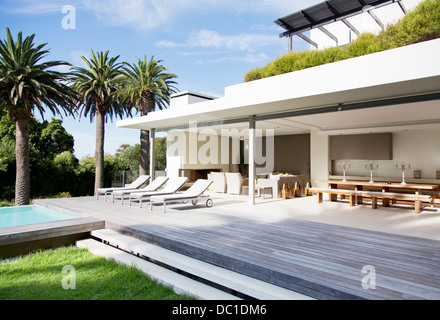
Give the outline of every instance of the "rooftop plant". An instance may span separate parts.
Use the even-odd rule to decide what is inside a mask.
[[[310,50],[295,52],[290,52],[275,59],[263,67],[258,67],[247,72],[244,76],[244,82],[256,80],[289,72],[295,71],[333,62],[377,52],[410,44],[433,39],[440,38],[440,0],[426,0],[419,4],[416,9],[408,13],[400,20],[394,24],[389,25],[377,35],[366,33],[362,34],[354,41],[345,47],[338,47],[319,50]]]

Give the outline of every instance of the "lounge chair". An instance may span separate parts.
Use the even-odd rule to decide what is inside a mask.
[[[147,175],[140,175],[136,180],[129,184],[128,184],[123,187],[119,187],[101,188],[97,189],[96,194],[96,198],[98,201],[100,193],[105,195],[105,202],[107,199],[107,195],[113,192],[114,191],[131,190],[135,190],[139,188],[144,184],[147,183],[151,176]]]
[[[211,180],[203,179],[198,179],[190,188],[181,193],[177,193],[168,195],[162,195],[154,196],[150,197],[150,210],[152,210],[154,202],[162,202],[163,206],[163,212],[166,213],[166,203],[175,202],[179,202],[181,201],[185,203],[190,200],[194,206],[197,204],[199,200],[206,200],[206,206],[211,207],[213,203],[209,196],[203,194],[209,187],[213,183]]]
[[[187,177],[178,177],[176,178],[171,178],[167,181],[165,186],[161,189],[156,191],[133,192],[129,194],[129,203],[130,207],[133,200],[139,200],[139,207],[142,208],[142,200],[149,200],[151,196],[158,195],[165,195],[172,194],[178,191],[187,183],[188,179]]]
[[[113,203],[115,198],[121,198],[121,204],[123,204],[124,196],[126,196],[133,192],[147,192],[156,191],[163,186],[168,179],[168,177],[163,176],[159,176],[161,177],[158,177],[144,188],[133,191],[134,190],[121,190],[113,191],[112,194],[112,201]]]

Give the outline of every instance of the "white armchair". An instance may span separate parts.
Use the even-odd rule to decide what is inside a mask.
[[[226,178],[224,173],[222,172],[211,172],[209,175],[213,182],[213,189],[211,189],[215,192],[224,193],[226,192]]]
[[[243,185],[243,181],[244,181],[241,174],[239,173],[235,173],[227,172],[225,173],[227,188],[227,193],[234,194],[241,194],[242,187]]]

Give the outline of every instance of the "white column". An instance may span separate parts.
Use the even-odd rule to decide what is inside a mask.
[[[154,143],[155,139],[155,129],[150,129],[150,164],[149,168],[150,174],[150,181],[153,181],[155,178],[155,169],[154,165],[155,153]]]
[[[253,115],[252,114],[249,118],[249,175],[248,173],[249,179],[249,204],[254,206],[255,202],[255,119]]]
[[[312,130],[310,134],[310,140],[311,146],[310,150],[311,166],[311,182],[313,187],[326,187],[326,185],[320,185],[316,183],[316,180],[326,180],[329,178],[330,162],[331,164],[329,153],[329,135],[321,135],[316,131]]]

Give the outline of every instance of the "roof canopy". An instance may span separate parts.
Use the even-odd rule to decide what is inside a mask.
[[[126,119],[117,122],[117,127],[134,129],[164,131],[175,129],[186,129],[196,123],[198,128],[206,127],[239,129],[248,127],[250,114],[258,122],[257,127],[263,129],[276,129],[276,135],[305,133],[312,130],[327,134],[355,134],[375,132],[387,132],[430,126],[440,127],[440,64],[436,62],[440,54],[440,39],[436,39],[306,69],[226,87],[224,97],[195,103],[185,106],[172,106],[168,109],[152,112],[145,116]],[[402,69],[402,62],[406,63]]]
[[[310,7],[276,20],[274,22],[288,31],[280,34],[280,37],[287,37],[293,35],[299,35],[304,32],[314,28],[321,27],[327,24],[340,20],[344,21],[346,18],[387,5],[397,2],[405,13],[405,9],[399,0],[329,0]]]

